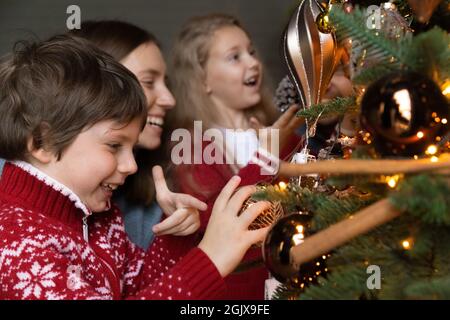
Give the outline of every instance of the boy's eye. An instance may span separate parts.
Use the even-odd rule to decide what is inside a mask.
[[[114,151],[115,151],[119,150],[122,146],[121,144],[117,143],[110,143],[112,144],[108,144],[108,147]]]
[[[257,55],[256,54],[256,50],[252,48],[252,49],[249,50],[249,54],[253,56]]]
[[[235,53],[231,55],[230,54],[229,59],[231,61],[235,61],[239,60],[239,54],[237,53]]]

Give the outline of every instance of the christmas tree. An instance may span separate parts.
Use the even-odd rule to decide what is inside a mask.
[[[354,87],[354,95],[317,104],[320,94],[313,99],[305,94],[315,88],[320,93],[320,85],[304,90],[302,75],[298,76],[299,65],[290,68],[292,83],[296,84],[303,107],[299,114],[308,120],[307,135],[313,135],[315,125],[321,117],[355,115],[360,121],[354,136],[348,137],[338,131],[323,149],[319,161],[303,164],[287,164],[283,172],[292,177],[289,183],[262,186],[252,199],[270,201],[281,204],[287,214],[275,223],[264,243],[263,249],[265,262],[274,275],[282,284],[277,288],[275,299],[450,299],[450,147],[448,126],[450,87],[450,38],[448,32],[436,25],[428,12],[434,8],[413,7],[416,1],[382,4],[372,14],[364,8],[345,2],[331,1],[321,8],[315,22],[321,33],[331,33],[340,47],[346,46],[350,55],[350,74]],[[435,15],[448,16],[450,1],[429,1],[436,9]],[[298,9],[297,18],[308,8],[300,8],[306,3],[311,6],[312,1],[304,0]],[[321,71],[320,80],[327,77],[326,71]],[[290,57],[286,60],[295,66],[295,61]]]

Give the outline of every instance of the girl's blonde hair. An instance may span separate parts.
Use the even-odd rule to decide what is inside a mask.
[[[183,27],[174,45],[171,77],[173,80],[173,91],[177,100],[177,106],[175,111],[170,113],[170,122],[171,129],[181,128],[192,129],[195,120],[203,120],[202,126],[204,130],[212,127],[214,123],[218,123],[217,113],[213,107],[213,102],[208,95],[204,86],[206,74],[205,69],[209,53],[212,40],[216,31],[224,27],[235,26],[241,29],[248,34],[237,19],[231,16],[223,14],[211,14],[194,18],[188,21]],[[258,104],[245,110],[248,117],[255,116],[263,125],[270,125],[275,119],[277,115],[276,109],[273,105],[269,91],[264,84],[261,90],[262,99]]]

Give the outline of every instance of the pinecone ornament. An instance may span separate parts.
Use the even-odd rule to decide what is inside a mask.
[[[281,81],[278,86],[276,90],[274,99],[274,103],[281,112],[285,112],[291,105],[296,104],[300,104],[300,99],[296,89],[290,79],[289,76],[285,76]]]

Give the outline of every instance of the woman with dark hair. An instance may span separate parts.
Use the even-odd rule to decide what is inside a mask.
[[[182,236],[190,234],[197,230],[200,224],[198,210],[206,210],[206,204],[188,195],[171,193],[167,187],[160,165],[164,167],[167,161],[161,143],[166,112],[175,106],[175,100],[166,83],[166,65],[157,40],[151,33],[134,25],[120,21],[111,20],[107,21],[87,21],[83,23],[80,30],[70,32],[78,36],[89,40],[95,45],[110,55],[135,74],[139,81],[147,98],[148,108],[147,124],[139,137],[138,145],[135,151],[135,156],[138,167],[138,172],[127,179],[125,185],[121,187],[115,200],[124,214],[125,226],[130,239],[136,244],[145,249],[150,245],[155,235],[171,234]],[[160,223],[164,211],[169,217]],[[157,196],[161,207],[155,202]]]

